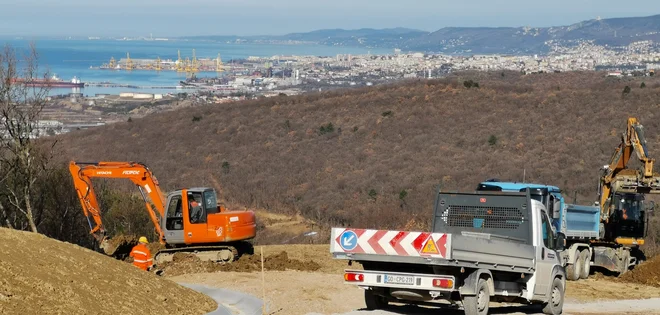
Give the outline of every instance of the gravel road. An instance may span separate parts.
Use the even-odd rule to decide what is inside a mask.
[[[660,298],[642,300],[627,300],[581,303],[567,301],[564,307],[564,314],[569,315],[608,314],[621,314],[656,315],[660,314]],[[345,313],[332,313],[332,315],[359,315],[363,314],[376,315],[438,315],[438,309],[412,306],[393,306],[387,311],[376,311],[358,310]],[[542,315],[543,313],[537,308],[514,306],[491,306],[490,314],[527,315]],[[462,310],[443,310],[442,315],[464,315]],[[323,315],[316,313],[309,313],[306,315]]]

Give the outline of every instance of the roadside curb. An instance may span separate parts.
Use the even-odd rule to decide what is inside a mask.
[[[214,311],[206,314],[211,315],[237,315],[237,310],[239,315],[262,315],[262,309],[263,301],[253,296],[238,292],[220,288],[213,288],[205,286],[185,283],[179,283],[179,284],[204,294],[215,300],[218,304],[218,308]]]

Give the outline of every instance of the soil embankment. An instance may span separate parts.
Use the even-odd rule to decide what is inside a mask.
[[[0,228],[0,314],[196,314],[204,314],[215,309],[218,305],[211,298],[179,285],[171,281],[140,270],[129,264],[75,245],[54,240],[39,234]]]

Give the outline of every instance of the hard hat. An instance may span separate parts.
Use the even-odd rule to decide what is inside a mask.
[[[142,243],[148,243],[148,241],[146,237],[142,236],[139,238],[139,242]]]

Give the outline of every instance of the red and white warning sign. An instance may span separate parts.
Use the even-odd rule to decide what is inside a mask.
[[[416,256],[427,256],[450,259],[450,234],[436,233],[396,231],[380,230],[358,229],[332,228],[331,252],[338,252],[383,255]]]

